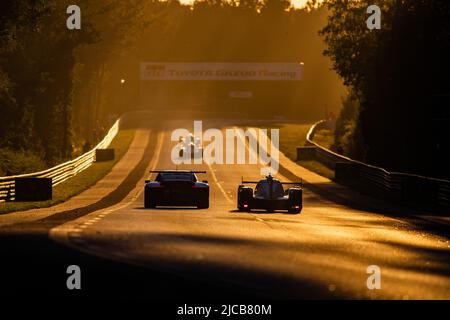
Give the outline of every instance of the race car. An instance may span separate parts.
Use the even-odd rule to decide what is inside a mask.
[[[209,185],[207,181],[199,181],[196,174],[200,173],[205,174],[205,171],[168,170],[167,170],[162,170],[158,171],[151,171],[151,173],[157,173],[155,180],[145,180],[144,204],[145,208],[154,208],[158,206],[195,206],[204,209],[209,207]]]
[[[302,208],[302,182],[281,182],[273,177],[272,175],[268,175],[266,178],[259,181],[244,181],[242,178],[242,183],[238,188],[237,201],[238,211],[250,211],[253,209],[264,209],[270,212],[277,210],[287,210],[288,212],[297,214],[301,212]],[[246,184],[256,184],[255,191],[250,187],[243,185]],[[283,185],[291,185],[294,186],[284,190]]]
[[[195,158],[199,158],[203,157],[203,148],[201,144],[201,141],[199,137],[195,137],[191,132],[189,135],[185,137],[181,137],[179,141],[180,142],[179,147],[179,157],[181,158],[185,156],[185,154],[189,152],[190,156],[193,160]]]

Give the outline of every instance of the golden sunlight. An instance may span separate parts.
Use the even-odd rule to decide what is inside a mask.
[[[305,6],[308,1],[309,0],[290,0],[290,1],[295,8],[300,8]],[[191,4],[195,1],[193,0],[180,0],[180,3],[185,4]],[[320,0],[319,2],[321,2]]]

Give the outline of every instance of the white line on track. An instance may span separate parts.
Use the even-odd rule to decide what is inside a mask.
[[[134,202],[139,197],[143,190],[141,187],[138,192],[128,201],[122,204],[111,209],[107,209],[102,211],[98,213],[94,217],[75,226],[68,229],[65,233],[67,238],[71,241],[81,243],[87,241],[82,238],[82,234],[87,228],[91,227],[105,217],[112,212],[122,209],[127,206]],[[151,170],[154,170],[159,160],[163,144],[164,132],[158,135],[154,156],[152,160]]]
[[[164,132],[162,132],[158,137],[158,139],[156,148],[155,157],[152,159],[154,160],[150,169],[150,171],[155,170],[157,164],[159,160],[162,148],[163,140],[164,136]],[[145,188],[140,188],[138,192],[128,201],[118,207],[109,210],[103,213],[106,215],[110,213],[124,208],[136,201],[139,196],[140,196],[144,189]]]
[[[211,164],[208,162],[206,162],[208,166],[209,170],[210,171],[214,181],[217,185],[219,189],[227,201],[231,204],[233,203],[233,202],[218,180],[213,169],[212,168]]]
[[[164,136],[164,132],[162,132],[159,136],[158,134],[155,156],[152,161],[153,162],[150,171],[155,170],[157,164],[159,160],[162,148]],[[138,192],[128,201],[119,206],[114,208],[115,209],[109,209],[100,213],[104,217],[113,212],[124,208],[136,201],[136,200],[140,195],[143,191],[143,188],[140,188]],[[97,217],[93,219],[101,219]]]

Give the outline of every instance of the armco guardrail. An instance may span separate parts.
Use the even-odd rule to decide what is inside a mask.
[[[343,163],[352,162],[353,160],[344,156],[338,154],[319,145],[313,141],[314,136],[317,130],[323,129],[323,128],[327,127],[327,120],[321,120],[313,125],[310,129],[307,135],[306,140],[306,145],[310,146],[314,146],[316,148],[315,153],[315,158],[330,168],[335,169],[335,163]]]
[[[15,178],[51,178],[53,187],[76,175],[91,166],[95,159],[95,151],[98,149],[103,149],[108,147],[117,134],[121,120],[119,118],[110,129],[102,141],[96,145],[93,149],[75,159],[56,166],[52,168],[39,172],[14,176],[0,177],[0,202],[11,201],[15,199]]]
[[[313,155],[315,159],[335,171],[335,178],[337,182],[366,191],[377,196],[409,204],[416,205],[432,210],[445,210],[450,208],[450,181],[403,173],[394,172],[390,172],[384,169],[363,163],[338,154],[319,145],[313,141],[315,132],[328,126],[327,121],[323,120],[314,124],[308,132],[306,142],[308,154],[311,154],[311,147],[315,149]],[[302,151],[299,147],[298,154]]]

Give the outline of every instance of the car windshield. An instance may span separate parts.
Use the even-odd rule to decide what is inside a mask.
[[[257,184],[257,185],[255,189],[255,196],[257,197],[266,198],[270,198],[270,186],[272,186],[272,194],[273,198],[276,198],[284,196],[284,191],[283,187],[281,183],[277,181],[275,181],[272,183],[270,183],[266,181],[262,181]]]
[[[162,172],[157,175],[156,180],[157,181],[193,181],[193,182],[197,181],[195,174],[188,172]]]

